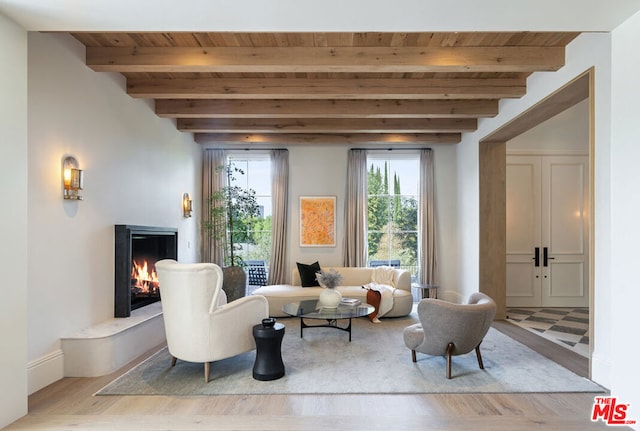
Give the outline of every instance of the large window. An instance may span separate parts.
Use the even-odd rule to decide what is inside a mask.
[[[419,170],[419,156],[411,154],[399,154],[394,156],[386,155],[369,155],[367,160],[368,172],[368,257],[370,266],[389,265],[409,270],[414,278],[418,275],[418,219],[419,197],[418,192]]]
[[[260,216],[250,220],[244,220],[234,227],[234,240],[241,248],[235,252],[246,262],[253,261],[264,261],[268,268],[271,251],[272,221],[271,171],[271,163],[268,155],[264,154],[246,155],[231,155],[227,159],[240,171],[234,172],[232,185],[254,190],[260,210]]]

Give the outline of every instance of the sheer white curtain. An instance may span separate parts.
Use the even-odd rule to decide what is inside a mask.
[[[202,248],[201,252],[202,258],[202,262],[212,262],[224,267],[225,249],[225,235],[218,235],[206,228],[211,223],[210,208],[210,197],[224,186],[225,177],[224,170],[218,167],[226,165],[226,151],[218,149],[209,149],[204,152],[203,162],[202,207],[201,211],[202,231]],[[216,240],[216,236],[221,239]]]
[[[420,171],[419,186],[420,202],[419,221],[418,225],[420,239],[419,244],[419,250],[420,272],[419,277],[422,284],[438,284],[437,246],[435,206],[434,166],[433,157],[433,151],[430,149],[422,149],[420,153]]]
[[[271,256],[268,280],[268,285],[281,284],[286,282],[287,271],[286,270],[286,234],[288,226],[288,220],[287,216],[288,208],[288,189],[289,177],[288,150],[272,150],[270,154],[271,158],[272,198],[272,237]]]
[[[362,149],[353,149],[348,152],[347,175],[346,193],[345,200],[345,215],[344,219],[345,233],[343,247],[343,266],[348,267],[357,267],[366,266],[367,260],[367,203],[368,199],[367,184],[367,151]]]

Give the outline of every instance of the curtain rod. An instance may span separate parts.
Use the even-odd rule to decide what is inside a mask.
[[[373,147],[371,148],[350,148],[353,150],[379,151],[397,151],[418,150],[427,149],[432,150],[432,148],[430,147],[399,147],[381,148],[377,148]]]
[[[349,148],[349,150],[355,150],[378,151],[399,151],[418,150],[427,149],[432,150],[432,147],[368,147],[359,147],[357,148]],[[290,150],[287,148],[273,148],[269,147],[257,148],[241,148],[234,146],[224,146],[222,147],[206,147],[205,150],[213,149],[228,150],[239,151],[237,152],[246,151],[257,151],[280,150]]]
[[[231,150],[240,152],[245,151],[262,151],[279,150],[283,150],[288,151],[288,149],[286,148],[273,148],[269,147],[259,148],[241,148],[234,146],[230,146],[228,147],[206,147],[205,150]]]

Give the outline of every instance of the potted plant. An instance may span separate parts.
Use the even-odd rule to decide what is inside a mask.
[[[225,178],[225,185],[211,196],[209,204],[210,220],[205,226],[216,241],[222,241],[225,247],[225,259],[223,267],[223,286],[229,302],[244,296],[246,289],[246,274],[243,269],[244,261],[238,253],[242,248],[242,243],[248,240],[247,230],[248,222],[253,218],[259,216],[259,208],[253,189],[247,189],[234,184],[235,180],[234,174],[244,175],[243,171],[231,162],[225,166],[219,166],[217,170],[224,170]]]

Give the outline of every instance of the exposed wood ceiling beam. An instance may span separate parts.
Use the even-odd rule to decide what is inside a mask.
[[[155,101],[155,113],[161,117],[176,118],[312,118],[322,117],[329,118],[467,118],[490,117],[498,114],[498,100],[492,100],[254,100],[215,100],[164,99]]]
[[[403,144],[427,145],[432,144],[458,144],[462,138],[460,133],[389,134],[366,133],[362,134],[314,134],[310,133],[300,134],[281,134],[277,133],[267,134],[201,133],[195,133],[195,142],[202,144],[224,145],[257,144],[294,145],[323,144],[386,144],[390,145]]]
[[[403,72],[518,72],[555,71],[564,65],[564,48],[554,46],[538,47],[524,46],[470,47],[252,47],[86,47],[86,64],[95,71],[130,72],[240,72],[246,73],[353,72],[383,72],[388,73]]]
[[[379,119],[332,119],[316,118],[266,119],[199,119],[186,118],[177,120],[177,128],[182,131],[205,133],[327,133],[426,133],[461,132],[472,131],[476,129],[477,123],[476,119]]]
[[[134,98],[154,99],[158,116],[176,119],[179,130],[193,133],[197,141],[208,145],[255,146],[310,144],[403,145],[444,144],[460,142],[462,133],[476,130],[478,118],[497,116],[500,100],[525,96],[527,78],[534,72],[557,70],[564,65],[565,47],[580,34],[573,32],[169,32],[82,32],[73,34],[86,48],[86,64],[95,70],[121,73],[127,79],[127,93]]]
[[[526,79],[518,79],[371,79],[363,78],[355,79],[241,78],[231,79],[209,78],[195,78],[159,79],[127,79],[127,91],[130,96],[138,98],[186,98],[195,99],[200,98],[213,99],[217,98],[230,99],[236,98],[265,99],[440,99],[484,99],[517,98],[522,97],[526,92]]]

